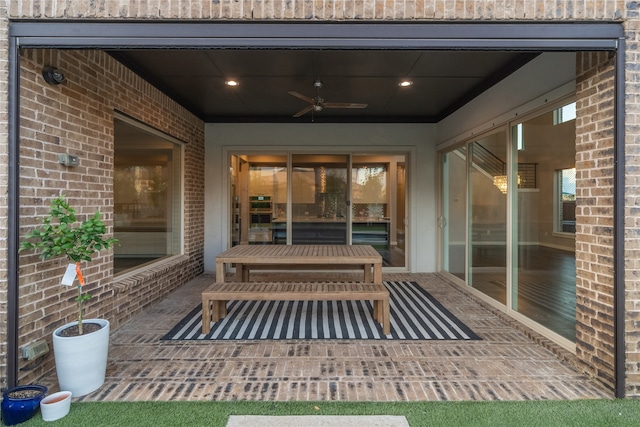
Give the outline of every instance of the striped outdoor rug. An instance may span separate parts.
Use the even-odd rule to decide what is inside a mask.
[[[480,339],[475,333],[447,310],[426,291],[414,282],[384,282],[390,293],[391,335],[382,335],[381,326],[372,318],[372,306],[370,301],[229,301],[228,306],[228,315],[220,321],[212,324],[210,334],[201,334],[201,305],[195,308],[164,336],[161,340],[248,340],[271,339],[335,339],[420,340],[476,340]]]

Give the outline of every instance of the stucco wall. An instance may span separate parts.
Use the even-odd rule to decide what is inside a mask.
[[[207,168],[205,185],[207,189],[205,216],[208,220],[205,229],[205,270],[215,271],[215,255],[228,247],[227,224],[230,224],[226,210],[228,198],[228,184],[226,172],[228,168],[228,152],[232,151],[236,154],[247,154],[252,151],[278,151],[303,152],[314,154],[327,153],[408,154],[409,189],[408,198],[416,203],[409,206],[408,236],[422,236],[408,242],[411,258],[408,266],[412,272],[435,271],[437,234],[435,226],[436,208],[434,201],[436,197],[435,125],[426,124],[233,124],[206,124],[206,160]]]

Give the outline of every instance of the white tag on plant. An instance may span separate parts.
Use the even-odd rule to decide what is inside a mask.
[[[72,286],[76,277],[76,267],[74,263],[72,263],[68,265],[68,266],[62,279],[62,285],[68,286]]]

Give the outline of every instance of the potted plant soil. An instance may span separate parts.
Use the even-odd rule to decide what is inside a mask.
[[[9,426],[18,424],[26,421],[33,417],[37,410],[41,401],[45,396],[48,389],[42,385],[33,384],[29,385],[18,386],[4,391],[1,409],[2,420],[5,425]]]
[[[60,389],[70,391],[74,397],[83,396],[96,390],[104,383],[107,359],[110,325],[107,319],[84,319],[84,303],[92,297],[83,290],[86,284],[81,270],[82,262],[90,262],[93,255],[114,245],[118,239],[104,237],[107,228],[102,221],[100,212],[96,211],[92,216],[81,222],[77,220],[74,209],[69,206],[63,195],[52,201],[50,212],[43,220],[43,224],[26,235],[20,246],[20,251],[31,250],[39,252],[42,259],[64,256],[71,262],[62,280],[63,284],[72,286],[77,282],[78,295],[75,299],[78,310],[78,320],[61,326],[53,332],[53,343],[56,368]]]

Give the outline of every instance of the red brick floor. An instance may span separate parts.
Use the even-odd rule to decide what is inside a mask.
[[[200,302],[200,294],[213,280],[213,276],[203,275],[145,311],[112,333],[106,382],[101,389],[79,399],[85,401],[218,400],[282,401],[287,400],[318,401],[338,400],[361,401],[528,400],[610,398],[613,393],[572,367],[572,355],[538,337],[532,341],[528,332],[497,315],[436,274],[384,274],[384,280],[411,280],[419,283],[483,339],[479,341],[357,341],[328,340],[176,342],[158,340],[173,326]],[[56,389],[56,380],[53,374],[42,382]],[[276,280],[277,273],[264,273],[262,279]],[[331,278],[340,280],[349,275],[342,274]]]

